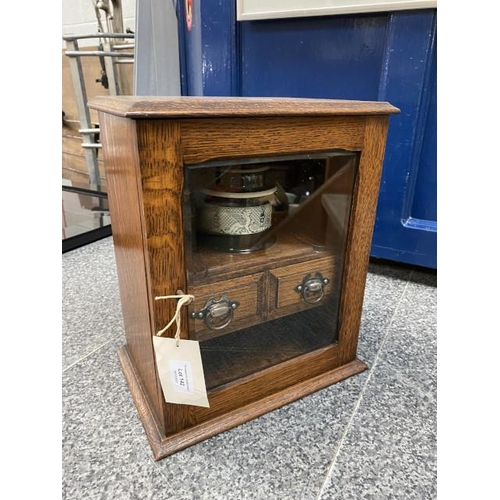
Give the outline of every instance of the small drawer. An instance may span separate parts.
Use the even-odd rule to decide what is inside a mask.
[[[263,291],[264,273],[257,273],[251,275],[200,286],[191,287],[189,293],[194,295],[195,299],[188,309],[190,338],[200,340],[217,337],[260,322],[264,312],[263,303]]]
[[[297,311],[309,307],[319,305],[324,302],[324,298],[332,292],[335,267],[333,255],[320,259],[296,264],[271,270],[271,281],[273,284],[270,295],[270,310],[274,310],[278,311],[284,308],[291,308]]]

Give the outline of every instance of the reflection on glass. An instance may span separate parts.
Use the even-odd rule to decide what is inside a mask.
[[[358,164],[358,154],[344,151],[333,151],[325,154],[250,159],[207,163],[186,168],[184,216],[186,229],[186,252],[188,287],[196,299],[190,307],[190,337],[200,340],[208,388],[214,388],[303,354],[335,344],[338,336],[338,315],[341,281],[353,190]]]
[[[62,191],[62,241],[63,253],[89,243],[98,239],[111,235],[111,222],[109,212],[109,207],[106,193],[94,191],[67,183],[63,182]]]

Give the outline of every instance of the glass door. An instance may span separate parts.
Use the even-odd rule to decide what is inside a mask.
[[[191,339],[199,340],[203,358],[207,388],[214,389],[293,358],[336,344],[338,339],[339,307],[347,237],[354,189],[359,160],[359,153],[336,150],[321,154],[251,158],[210,162],[185,167],[184,212],[186,260],[188,292],[196,297],[189,307],[189,334]]]

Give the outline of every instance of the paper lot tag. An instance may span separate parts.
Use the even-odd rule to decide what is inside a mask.
[[[198,341],[180,339],[179,341],[173,338],[154,336],[153,342],[158,372],[163,393],[166,402],[198,406],[209,407],[200,350]]]

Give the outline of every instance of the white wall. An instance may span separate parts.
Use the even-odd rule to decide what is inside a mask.
[[[97,19],[94,8],[94,0],[62,0],[62,36],[67,35],[79,35],[94,34],[98,32],[98,28]],[[121,0],[124,28],[129,28],[135,32],[136,0]],[[95,45],[99,42],[95,39],[92,40],[83,40],[79,41],[79,45],[83,47],[91,45]],[[110,5],[112,6],[111,0],[109,0]]]

